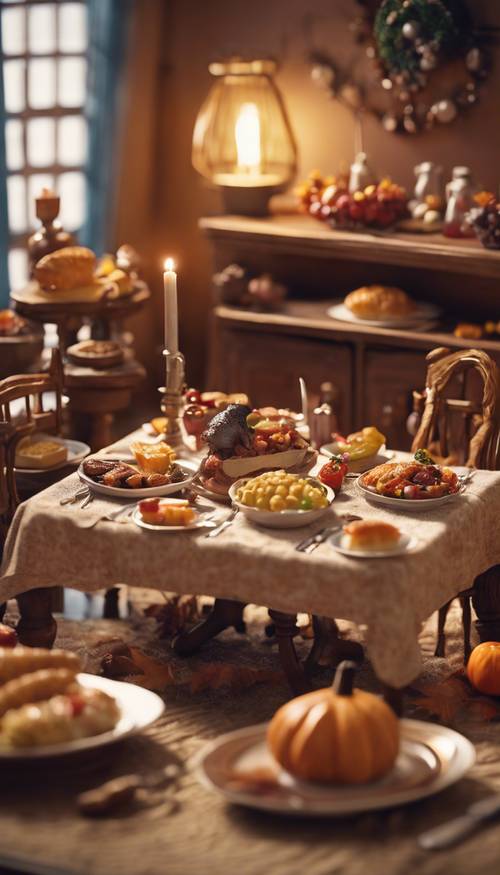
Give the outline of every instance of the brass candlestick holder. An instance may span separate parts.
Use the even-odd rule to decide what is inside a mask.
[[[183,438],[180,425],[183,405],[183,394],[185,386],[185,357],[179,352],[173,353],[164,348],[163,353],[165,358],[166,374],[166,381],[165,386],[158,389],[162,396],[161,409],[166,418],[165,433],[166,441],[173,447],[183,445]]]

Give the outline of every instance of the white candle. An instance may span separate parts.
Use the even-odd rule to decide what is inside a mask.
[[[164,332],[166,349],[172,353],[177,353],[179,348],[178,343],[178,321],[177,298],[177,275],[174,270],[174,263],[172,258],[166,258],[164,265],[164,315],[165,323]]]

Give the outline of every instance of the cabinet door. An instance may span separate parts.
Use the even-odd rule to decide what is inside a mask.
[[[311,409],[318,404],[320,384],[328,380],[335,385],[338,391],[336,410],[341,430],[349,430],[352,426],[352,354],[349,345],[320,340],[257,331],[226,328],[218,334],[217,349],[213,351],[213,370],[224,384],[211,387],[229,392],[245,391],[255,406],[270,405],[300,410],[299,377],[304,377],[308,391],[309,405]]]
[[[364,424],[377,426],[386,436],[388,446],[402,450],[410,450],[412,439],[406,428],[406,421],[413,408],[412,394],[413,390],[422,390],[425,385],[427,365],[424,352],[383,351],[368,349],[365,354],[363,412]]]

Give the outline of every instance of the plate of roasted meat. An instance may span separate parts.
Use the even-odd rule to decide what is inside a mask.
[[[78,470],[80,479],[93,490],[114,497],[123,497],[125,492],[132,498],[139,498],[170,495],[180,491],[191,483],[197,468],[196,464],[183,460],[178,462],[168,444],[149,444],[132,444],[131,449],[135,457],[135,464],[130,464],[119,459],[94,456],[83,461]]]
[[[425,450],[418,450],[413,460],[408,462],[396,462],[381,464],[358,477],[358,487],[366,499],[396,509],[422,511],[442,505],[461,493],[465,485],[463,479],[449,467],[436,464]]]

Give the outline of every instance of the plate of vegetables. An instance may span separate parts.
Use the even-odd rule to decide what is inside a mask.
[[[290,528],[308,525],[324,515],[329,509],[335,496],[334,491],[316,478],[289,473],[284,470],[268,471],[252,478],[242,478],[230,487],[229,494],[233,504],[251,521],[264,526],[274,528]]]
[[[398,509],[421,511],[439,506],[451,500],[463,491],[464,485],[458,475],[450,468],[436,464],[425,450],[418,450],[411,462],[395,462],[382,464],[361,475],[358,479],[358,488],[367,500]]]

